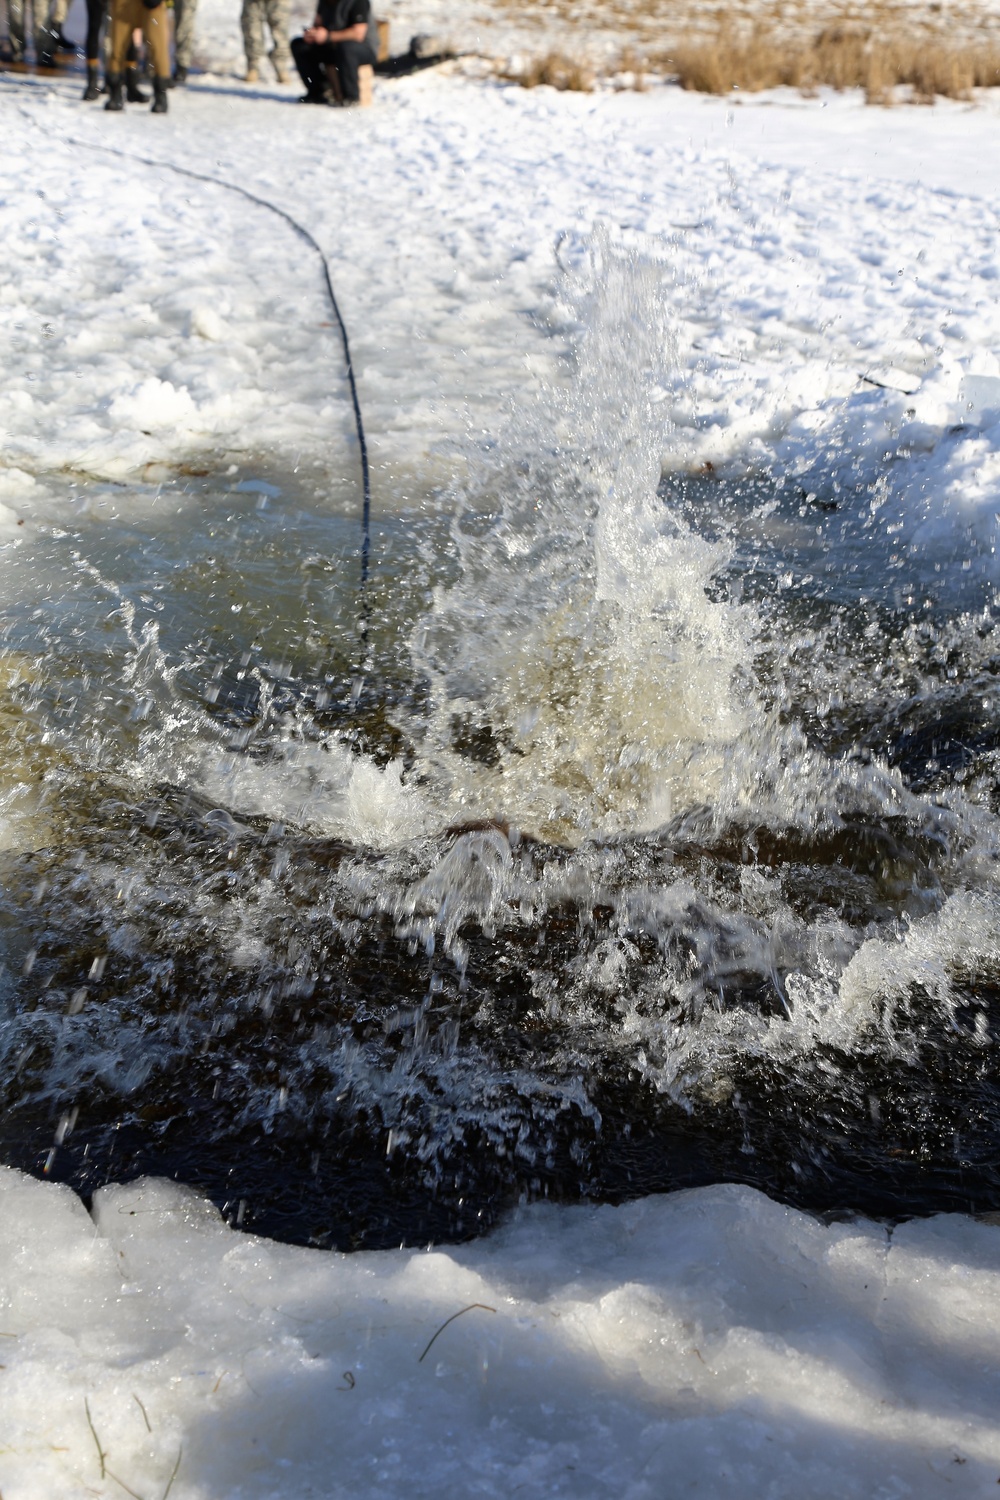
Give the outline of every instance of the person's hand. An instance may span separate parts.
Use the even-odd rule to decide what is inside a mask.
[[[304,39],[308,45],[321,45],[327,40],[329,34],[326,28],[319,25],[315,25],[304,32]]]

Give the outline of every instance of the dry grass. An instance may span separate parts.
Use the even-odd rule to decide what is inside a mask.
[[[547,85],[562,91],[588,92],[594,88],[595,72],[588,64],[557,52],[551,52],[542,57],[531,59],[519,68],[504,72],[499,76],[528,88]]]
[[[887,33],[854,22],[829,26],[807,39],[787,38],[763,23],[741,30],[722,20],[714,34],[686,45],[682,42],[653,61],[664,71],[675,75],[683,88],[722,95],[735,90],[750,92],[786,85],[807,92],[822,86],[862,89],[869,103],[890,103],[897,89],[908,88],[913,99],[932,103],[936,95],[967,100],[974,88],[1000,85],[1000,50],[998,46],[908,36],[901,32]]]
[[[630,86],[642,87],[645,72],[676,77],[684,88],[719,94],[787,86],[810,92],[822,86],[861,89],[870,103],[890,103],[901,94],[928,103],[938,96],[965,99],[973,89],[1000,85],[1000,46],[995,17],[977,0],[918,0],[730,0],[724,11],[707,0],[498,0],[507,15],[561,47],[504,75],[530,87],[545,82],[559,88],[590,89],[597,76],[631,75]]]
[[[631,46],[626,46],[622,51],[618,63],[619,75],[629,75],[631,79],[631,87],[638,92],[645,92],[647,85],[647,69],[648,65],[643,55]]]

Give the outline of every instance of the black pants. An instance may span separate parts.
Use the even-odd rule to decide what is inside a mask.
[[[91,64],[96,64],[100,58],[100,42],[101,32],[106,12],[106,0],[87,0],[87,16],[86,59]]]
[[[337,72],[344,101],[357,102],[359,95],[358,70],[362,64],[374,65],[376,56],[369,44],[350,41],[335,43],[309,44],[300,36],[291,41],[291,50],[297,68],[308,93],[320,94],[326,91],[328,84],[326,66],[333,63]]]

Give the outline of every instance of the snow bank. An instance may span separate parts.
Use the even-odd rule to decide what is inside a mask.
[[[0,1489],[15,1500],[121,1492],[162,1496],[173,1472],[173,1500],[197,1497],[483,1495],[652,1497],[701,1490],[716,1496],[829,1497],[992,1493],[1000,1477],[1000,1230],[952,1215],[887,1230],[866,1220],[826,1225],[744,1188],[719,1186],[614,1208],[524,1209],[489,1239],[460,1248],[339,1255],[279,1245],[227,1229],[210,1206],[175,1185],[149,1181],[99,1192],[91,1218],[70,1191],[0,1170]]]

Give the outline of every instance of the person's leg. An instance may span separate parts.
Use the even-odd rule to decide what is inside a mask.
[[[291,49],[293,60],[307,91],[307,99],[325,103],[327,88],[326,74],[322,56],[323,49],[305,42],[304,37],[295,37],[291,43]]]
[[[324,50],[328,55],[328,59],[336,68],[340,82],[342,96],[345,103],[356,103],[359,98],[358,69],[362,64],[374,65],[375,55],[371,47],[366,44],[348,41],[328,45]]]
[[[144,104],[149,102],[149,95],[143,92],[139,82],[140,72],[148,76],[149,71],[148,56],[143,55],[144,32],[142,28],[146,22],[143,16],[141,25],[132,32],[131,44],[127,53],[124,76],[127,102]]]
[[[55,67],[56,34],[49,21],[48,14],[48,0],[33,0],[33,19],[35,26],[35,41],[36,63],[38,67],[49,68]]]
[[[109,96],[105,108],[114,111],[123,110],[123,74],[134,28],[143,19],[135,13],[143,10],[142,0],[112,0],[110,33],[111,39],[107,80]]]
[[[106,6],[105,0],[87,0],[87,27],[85,45],[86,59],[89,65],[98,66],[100,61],[101,32],[105,16]]]
[[[273,45],[270,55],[279,82],[288,82],[291,59],[289,42],[290,0],[264,0],[266,18],[273,38]]]
[[[154,94],[153,113],[167,113],[167,91],[170,75],[170,45],[168,12],[165,0],[161,1],[152,10],[143,5],[143,30],[153,67],[154,81]]]
[[[259,73],[259,66],[264,54],[263,20],[260,0],[243,0],[241,22],[246,60],[246,75],[248,81],[256,81]]]
[[[87,85],[83,96],[84,100],[93,100],[99,97],[100,89],[99,80],[101,31],[105,10],[105,0],[87,0],[87,29],[85,47],[87,71]]]
[[[197,0],[174,0],[175,40],[175,76],[178,82],[184,82],[189,72],[193,54],[197,5]]]
[[[145,48],[147,56],[143,58],[143,46],[145,39],[145,21],[147,12],[145,6],[140,3],[134,13],[134,24],[129,48],[126,57],[124,76],[126,102],[144,104],[149,103],[149,95],[143,92],[139,84],[140,71],[148,75],[149,71],[149,47]]]
[[[25,6],[26,0],[9,0],[8,23],[12,58],[13,62],[23,62],[25,54],[26,33],[25,26]]]
[[[69,8],[69,0],[52,0],[49,11],[48,20],[50,30],[54,36],[56,45],[60,50],[75,53],[76,45],[68,41],[63,32],[63,28]]]

